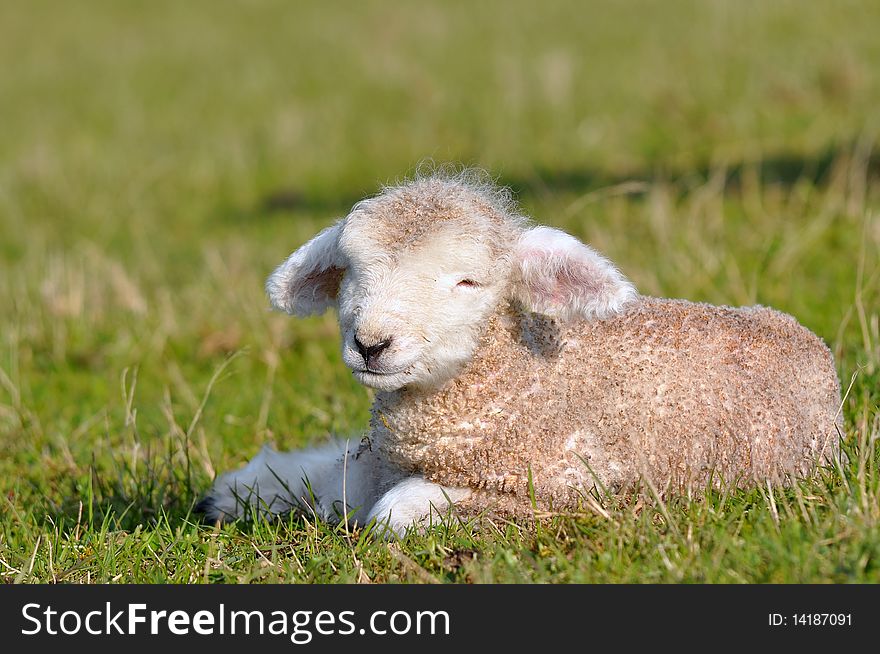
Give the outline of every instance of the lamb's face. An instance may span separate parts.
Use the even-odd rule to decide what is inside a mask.
[[[332,306],[338,307],[344,362],[364,385],[388,391],[410,386],[432,389],[451,379],[472,356],[488,318],[501,304],[514,300],[528,310],[566,320],[601,319],[620,311],[637,293],[611,263],[572,236],[548,227],[530,227],[494,194],[455,179],[427,178],[402,185],[356,205],[347,217],[323,231],[293,253],[267,280],[267,292],[274,307],[299,316],[319,313]]]
[[[435,387],[449,379],[471,358],[486,320],[501,300],[509,283],[510,271],[509,257],[499,255],[477,235],[464,230],[457,220],[420,235],[417,242],[401,248],[384,237],[377,239],[377,222],[371,215],[351,215],[342,229],[338,243],[340,257],[345,269],[337,296],[343,360],[362,384],[381,390],[393,390],[404,386]]]

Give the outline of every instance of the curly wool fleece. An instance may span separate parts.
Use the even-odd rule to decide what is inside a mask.
[[[831,354],[821,340],[788,316],[764,307],[733,308],[643,297],[611,262],[572,236],[552,228],[532,225],[518,211],[510,194],[470,171],[423,177],[384,189],[296,250],[266,281],[272,305],[299,317],[337,308],[343,360],[358,380],[376,390],[369,435],[360,451],[343,440],[283,454],[264,449],[247,466],[219,477],[203,505],[209,517],[227,519],[247,515],[248,506],[270,516],[298,506],[328,520],[367,524],[374,520],[397,534],[454,504],[464,514],[491,513],[526,519],[539,510],[571,511],[594,486],[612,492],[626,491],[645,479],[655,493],[770,482],[785,482],[837,457],[840,420],[840,388]]]
[[[574,509],[584,489],[597,485],[613,492],[634,486],[642,475],[662,491],[705,488],[707,484],[742,484],[808,474],[818,462],[831,460],[837,451],[840,389],[831,353],[822,341],[788,315],[763,307],[734,308],[642,297],[616,318],[563,324],[507,306],[491,318],[472,362],[459,376],[437,392],[423,393],[406,388],[377,394],[370,425],[374,440],[392,463],[444,486],[478,489],[461,507],[519,516],[533,513],[532,492],[539,507],[557,510]]]

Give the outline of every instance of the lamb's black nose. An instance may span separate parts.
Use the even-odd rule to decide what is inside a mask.
[[[390,346],[392,342],[391,337],[380,342],[370,346],[365,346],[355,335],[354,340],[355,344],[364,361],[368,368],[372,361],[377,358],[380,354]]]

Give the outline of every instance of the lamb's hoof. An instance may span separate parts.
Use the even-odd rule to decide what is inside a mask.
[[[229,515],[218,507],[214,495],[207,495],[198,502],[193,508],[193,512],[197,514],[202,514],[204,522],[214,524],[219,522],[223,523],[232,521],[235,517]]]

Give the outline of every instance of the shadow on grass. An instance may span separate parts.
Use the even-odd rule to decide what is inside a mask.
[[[148,451],[140,456],[135,465],[121,456],[100,464],[93,461],[85,474],[60,480],[58,496],[64,497],[60,503],[47,507],[42,519],[44,523],[62,524],[71,529],[78,525],[94,529],[102,525],[111,531],[132,531],[139,527],[151,527],[163,522],[173,528],[188,523],[201,523],[201,516],[193,510],[202,495],[202,490],[210,487],[210,480],[191,476],[189,467],[175,459],[172,452],[158,454]]]
[[[705,182],[721,168],[716,164],[704,164],[685,169],[661,165],[614,174],[597,168],[535,168],[530,174],[517,176],[501,176],[497,182],[511,188],[521,200],[554,193],[582,193],[633,182],[648,185],[661,181],[689,187]],[[880,153],[866,151],[865,145],[850,142],[833,146],[809,156],[782,153],[755,160],[730,163],[723,167],[726,187],[734,191],[740,188],[746,175],[755,172],[761,184],[790,186],[801,183],[821,186],[829,182],[836,164],[850,160],[857,156],[862,157],[868,175],[880,175]],[[285,187],[275,189],[263,196],[255,205],[226,215],[225,220],[232,222],[245,222],[266,219],[295,212],[342,215],[357,201],[375,192],[375,187],[359,189],[343,189],[335,196],[312,194],[304,188]]]
[[[149,453],[139,461],[137,471],[123,458],[117,458],[108,466],[91,465],[87,477],[66,478],[60,482],[62,502],[47,506],[36,515],[45,528],[61,526],[63,531],[77,530],[77,525],[94,530],[102,527],[109,531],[131,532],[139,528],[154,528],[162,524],[173,531],[180,527],[199,525],[212,530],[216,523],[204,517],[199,507],[213,483],[206,476],[190,477],[186,465],[170,456],[164,457]],[[254,515],[246,519],[231,521],[244,534],[260,532],[264,520]],[[291,511],[280,516],[280,522],[291,528],[302,527],[310,518],[301,511]]]
[[[640,182],[648,185],[659,182],[678,184],[685,187],[701,184],[720,171],[724,172],[726,188],[734,192],[740,189],[747,174],[755,174],[762,185],[776,185],[787,187],[802,183],[818,186],[827,185],[831,180],[833,171],[837,165],[853,160],[857,155],[859,149],[857,145],[850,145],[830,147],[812,156],[781,154],[772,157],[724,164],[704,164],[688,169],[660,166],[647,170],[637,170],[621,175],[608,175],[599,170],[581,169],[557,169],[553,170],[537,169],[531,177],[499,180],[519,192],[522,198],[551,192],[585,192],[629,182]],[[880,153],[871,152],[862,154],[867,175],[880,174]]]

